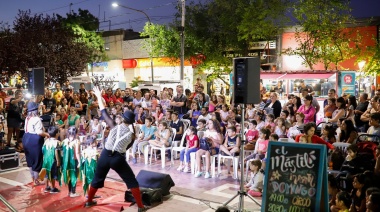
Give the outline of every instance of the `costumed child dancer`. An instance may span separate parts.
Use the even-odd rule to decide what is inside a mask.
[[[44,191],[46,193],[56,193],[61,192],[55,186],[56,180],[61,186],[61,182],[60,180],[61,176],[60,167],[61,163],[60,152],[60,142],[61,141],[57,140],[58,136],[58,127],[54,126],[48,127],[48,133],[50,137],[45,142],[42,148],[43,156],[43,162],[42,169],[40,173],[40,178],[45,177],[46,187]],[[51,187],[49,186],[49,182],[51,183]]]
[[[82,161],[81,168],[81,172],[83,180],[83,187],[84,195],[85,195],[94,177],[98,158],[97,143],[95,138],[89,137],[88,136],[86,144],[87,142],[89,145],[86,149],[82,151],[82,155],[81,159]]]
[[[76,137],[77,133],[77,129],[73,126],[68,128],[68,137],[64,140],[62,141],[63,157],[62,171],[63,175],[63,179],[65,184],[68,185],[69,191],[69,192],[68,196],[73,197],[71,198],[79,196],[76,192],[76,186],[79,174],[80,160],[80,142]]]

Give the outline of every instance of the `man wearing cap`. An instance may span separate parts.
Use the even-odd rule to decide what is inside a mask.
[[[34,102],[29,102],[27,106],[27,116],[25,120],[25,133],[23,136],[22,141],[24,150],[28,168],[29,167],[32,178],[35,185],[40,185],[40,182],[38,180],[40,170],[41,172],[43,160],[42,147],[44,143],[44,137],[49,137],[48,133],[44,132],[43,125],[39,116],[38,115],[38,104]]]
[[[110,128],[110,132],[107,139],[105,146],[99,158],[93,181],[88,192],[88,198],[85,207],[90,207],[96,205],[96,201],[93,200],[98,189],[104,187],[104,182],[110,169],[115,170],[125,183],[132,193],[138,206],[138,211],[145,211],[140,192],[139,185],[133,172],[126,160],[125,155],[126,150],[132,145],[135,138],[135,134],[133,124],[135,120],[135,116],[133,112],[128,110],[122,114],[123,119],[123,123],[117,125],[110,117],[103,102],[99,100],[99,106],[102,116]],[[94,87],[94,92],[98,99],[101,99],[101,92],[98,87]],[[132,130],[129,129],[131,125]]]

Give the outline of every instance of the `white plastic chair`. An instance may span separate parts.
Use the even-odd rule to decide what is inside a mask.
[[[334,144],[333,142],[333,146],[337,149],[341,150],[345,156],[347,153],[347,147],[350,146],[350,143],[339,142],[335,142]]]
[[[196,174],[195,171],[197,169],[196,158],[196,152],[193,152],[191,153],[190,154],[191,173],[193,174]],[[210,170],[211,168],[211,173],[212,177],[214,177],[216,176],[216,172],[215,169],[216,169],[215,165],[215,161],[218,155],[213,155],[215,156],[211,156],[211,165]],[[202,155],[203,165],[204,163],[204,170],[205,168],[205,155]]]
[[[184,133],[179,144],[179,146],[174,146],[174,144],[171,150],[171,162],[174,166],[174,152],[176,153],[175,156],[177,159],[177,153],[182,151],[182,150],[186,148],[187,147],[182,146],[184,145],[184,142],[186,138],[186,133]]]
[[[165,168],[165,160],[166,162],[165,154],[167,150],[170,150],[171,152],[173,142],[175,137],[176,131],[176,129],[172,128],[171,129],[171,136],[169,137],[170,145],[169,147],[164,146],[160,147],[157,147],[149,145],[150,147],[150,159],[149,163],[151,164],[152,163],[153,151],[154,150],[160,150],[161,152],[161,162],[162,168]],[[149,147],[145,148],[145,152],[144,155],[147,155]],[[157,161],[156,155],[155,153],[155,158]]]
[[[237,155],[236,157],[230,156],[226,156],[219,154],[218,155],[218,177],[221,173],[221,160],[224,159],[228,159],[228,161],[232,161],[233,169],[233,177],[234,179],[238,179],[238,170],[239,162],[239,158]],[[229,173],[230,168],[230,164],[228,162],[227,167]]]

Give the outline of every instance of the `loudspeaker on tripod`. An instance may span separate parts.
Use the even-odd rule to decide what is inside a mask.
[[[28,74],[28,91],[34,95],[43,95],[45,94],[44,90],[45,76],[45,69],[43,68],[32,68],[34,69],[29,69]]]
[[[256,104],[260,103],[261,99],[260,90],[260,59],[257,57],[244,57],[240,58],[233,58],[234,78],[234,95],[233,99],[235,104]]]

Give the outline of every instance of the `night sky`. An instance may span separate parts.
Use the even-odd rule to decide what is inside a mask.
[[[12,23],[19,10],[26,10],[30,9],[32,13],[45,13],[49,14],[56,13],[63,15],[69,12],[69,8],[70,3],[73,3],[71,9],[75,11],[79,8],[88,10],[94,15],[99,17],[101,21],[106,20],[111,20],[111,29],[118,29],[122,28],[127,29],[131,28],[136,31],[141,31],[146,19],[143,14],[128,10],[120,7],[114,8],[110,5],[114,2],[130,7],[143,10],[150,16],[152,22],[162,24],[171,22],[176,11],[175,7],[179,0],[75,0],[10,0],[0,0],[0,21]],[[352,12],[355,17],[365,17],[380,16],[380,0],[351,0]],[[101,23],[101,29],[108,30],[108,23]],[[186,0],[188,4],[191,0]],[[100,6],[100,13],[99,10],[99,4]]]

